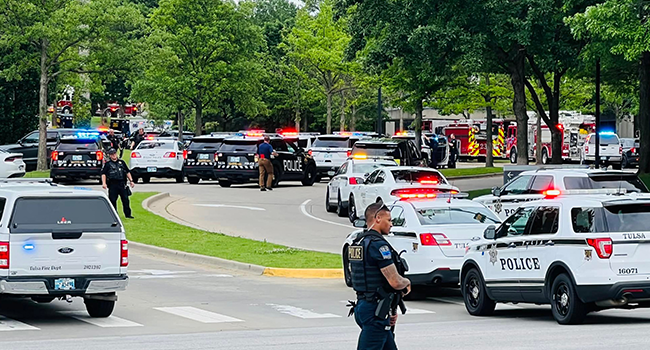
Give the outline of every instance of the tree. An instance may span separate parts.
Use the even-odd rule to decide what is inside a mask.
[[[56,78],[70,74],[89,73],[88,63],[96,59],[96,55],[106,55],[101,49],[114,42],[116,37],[129,32],[132,28],[131,24],[139,22],[140,13],[133,4],[125,4],[118,0],[91,0],[87,1],[67,0],[0,0],[0,32],[5,33],[0,39],[0,48],[11,50],[6,60],[12,62],[11,66],[5,69],[1,74],[10,79],[19,79],[22,74],[31,69],[37,69],[39,73],[39,129],[40,133],[37,170],[47,169],[46,129],[47,125],[48,87]]]

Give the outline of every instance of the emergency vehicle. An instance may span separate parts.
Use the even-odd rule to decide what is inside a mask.
[[[599,151],[600,162],[606,166],[611,165],[615,169],[622,169],[623,148],[617,135],[612,132],[599,132],[599,141],[600,153]],[[583,164],[594,163],[596,150],[596,138],[594,133],[588,135],[582,147],[582,152],[581,163]]]
[[[220,135],[210,135],[194,137],[189,144],[184,161],[183,171],[185,176],[190,184],[197,184],[202,180],[211,180],[216,179],[214,169],[216,165],[217,153],[227,135],[224,134]]]
[[[318,176],[331,176],[331,172],[336,172],[343,163],[351,154],[351,149],[357,141],[366,137],[345,133],[339,133],[341,134],[323,135],[316,136],[309,151],[316,163]]]
[[[650,220],[650,198],[645,194],[625,194],[617,189],[596,191],[585,195],[576,195],[559,191],[548,194],[545,200],[525,203],[498,227],[488,227],[480,241],[469,243],[460,274],[461,290],[467,311],[472,315],[482,316],[492,314],[497,302],[550,304],[553,316],[559,324],[580,324],[588,312],[612,308],[625,308],[650,307],[650,282],[647,277],[650,272],[650,232],[647,224]]]
[[[487,150],[487,124],[485,120],[468,120],[464,121],[457,121],[448,125],[441,130],[448,139],[453,133],[458,143],[458,156],[464,159],[481,158],[485,157]],[[506,144],[505,139],[505,135],[507,122],[502,119],[493,119],[491,127],[492,135],[493,157],[505,157]]]
[[[101,184],[101,171],[104,161],[105,155],[98,132],[85,132],[81,131],[71,135],[61,136],[50,155],[51,162],[50,167],[50,176],[55,182],[88,179],[98,180]]]
[[[183,169],[184,161],[187,156],[187,151],[182,143],[175,140],[165,139],[145,139],[132,151],[130,163],[133,180],[136,184],[141,177],[144,183],[149,183],[152,177],[161,178],[174,178],[178,184],[184,182]]]

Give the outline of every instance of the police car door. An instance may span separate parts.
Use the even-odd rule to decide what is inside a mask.
[[[283,140],[273,140],[271,141],[274,151],[278,153],[279,164],[281,167],[283,175],[282,178],[285,179],[293,179],[302,178],[303,169],[303,165],[300,158],[295,154],[295,150],[292,146],[291,150],[290,150],[287,143]]]
[[[351,161],[346,161],[338,170],[335,175],[330,181],[330,202],[334,201],[335,203],[338,199],[338,191],[348,180],[347,171],[348,173],[348,167],[351,167]]]
[[[508,183],[502,188],[500,196],[493,199],[493,203],[487,203],[490,208],[502,219],[505,219],[515,212],[519,207],[528,197],[529,186],[533,178],[533,175],[520,175]]]
[[[555,245],[562,245],[560,241],[556,242],[559,225],[560,206],[541,206],[536,208],[531,217],[529,227],[524,233],[522,246],[519,250],[519,264],[521,276],[520,281],[520,289],[525,300],[533,302],[545,302],[544,297],[544,287],[545,275],[550,265],[555,259],[557,249]]]
[[[381,170],[377,169],[368,177],[366,181],[363,185],[358,187],[358,191],[360,198],[357,199],[357,212],[360,214],[364,212],[366,208],[369,204],[373,203],[375,198],[370,199],[368,192],[371,186],[373,186],[374,182]]]
[[[522,297],[519,291],[520,268],[519,257],[519,251],[522,244],[523,235],[525,231],[534,208],[530,207],[525,207],[518,210],[497,228],[496,233],[497,239],[493,242],[488,243],[486,255],[488,260],[485,264],[484,274],[486,285],[493,297],[498,300],[511,301],[520,301]]]

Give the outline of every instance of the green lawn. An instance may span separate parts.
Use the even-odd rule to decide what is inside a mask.
[[[462,176],[479,175],[499,174],[503,172],[503,168],[499,167],[477,167],[475,168],[466,168],[448,169],[444,169],[440,170],[445,177],[450,178]]]
[[[467,191],[467,192],[469,195],[469,199],[472,199],[482,195],[491,194],[491,189],[478,189],[480,190],[475,190]]]
[[[35,171],[27,172],[24,177],[29,178],[48,178],[50,177],[50,173],[49,170],[47,171]]]
[[[169,221],[144,209],[141,201],[157,193],[135,193],[131,198],[131,205],[135,219],[124,219],[120,210],[128,239],[133,241],[161,247],[259,265],[268,267],[289,268],[342,268],[341,257],[336,254],[324,253],[297,249],[270,243],[219,234],[192,228]]]
[[[646,185],[646,186],[650,188],[650,174],[642,174],[638,176]]]

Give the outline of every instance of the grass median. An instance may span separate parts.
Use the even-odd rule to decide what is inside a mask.
[[[326,253],[297,249],[275,244],[237,237],[230,236],[192,228],[170,221],[148,211],[142,207],[143,200],[157,193],[148,192],[144,193],[134,193],[131,197],[131,205],[135,219],[124,219],[121,208],[120,212],[128,239],[137,242],[186,252],[199,254],[269,267],[286,268],[342,268],[341,257],[336,254]]]
[[[503,168],[499,167],[477,167],[475,168],[466,168],[444,169],[440,170],[443,175],[448,178],[451,178],[463,176],[493,175],[495,175],[503,173]]]

